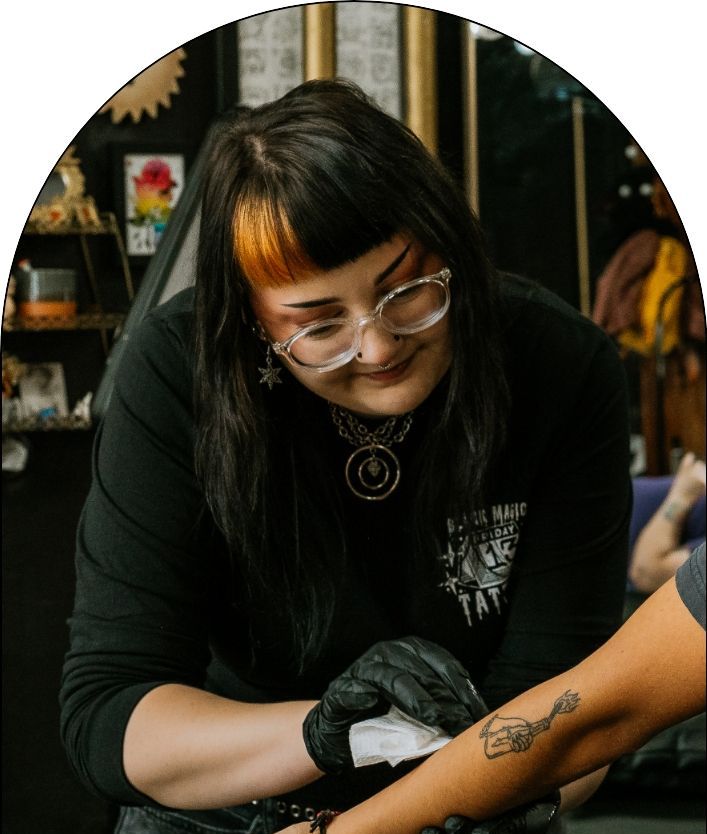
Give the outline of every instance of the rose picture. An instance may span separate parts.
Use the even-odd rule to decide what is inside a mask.
[[[177,202],[184,185],[184,157],[180,154],[148,154],[134,153],[124,155],[124,177],[126,220],[126,246],[128,255],[154,255],[167,222]]]

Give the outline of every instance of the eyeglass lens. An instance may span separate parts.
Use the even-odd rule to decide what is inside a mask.
[[[382,326],[391,333],[406,334],[418,332],[431,326],[440,318],[447,305],[448,292],[444,284],[438,281],[430,281],[401,289],[384,303],[379,313],[379,319]],[[302,365],[320,366],[332,363],[351,352],[356,341],[358,324],[348,321],[324,323],[307,331],[292,341],[289,348],[291,356]]]

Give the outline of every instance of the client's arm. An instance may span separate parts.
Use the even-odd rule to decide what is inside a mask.
[[[418,834],[426,825],[441,825],[448,816],[458,814],[475,819],[490,818],[594,771],[637,747],[661,730],[705,709],[705,632],[682,603],[673,578],[643,604],[611,639],[577,667],[528,691],[482,719],[393,785],[351,810],[334,818],[327,829],[334,834]],[[308,831],[307,823],[287,828],[288,834]]]
[[[631,556],[629,577],[636,588],[646,594],[653,592],[672,576],[690,555],[689,545],[680,545],[684,524],[693,506],[705,493],[705,462],[697,459],[693,453],[687,453],[683,458],[666,498],[638,536]]]

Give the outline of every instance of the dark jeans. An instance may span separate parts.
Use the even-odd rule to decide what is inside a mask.
[[[285,821],[276,813],[273,801],[263,801],[231,808],[205,811],[189,811],[167,810],[144,807],[125,807],[121,809],[114,834],[270,834],[290,824],[290,820]]]
[[[264,799],[244,805],[207,811],[178,811],[159,808],[121,808],[114,834],[272,834],[288,826],[314,817],[314,809],[273,799]]]
[[[159,809],[130,807],[121,809],[120,815],[114,834],[189,834],[272,834],[299,820],[281,812],[273,799],[247,805],[213,811],[195,812],[166,811]],[[548,830],[547,834],[564,834],[567,830],[564,819],[558,816]]]

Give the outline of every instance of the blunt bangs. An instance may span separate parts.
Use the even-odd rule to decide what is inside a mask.
[[[242,273],[251,287],[274,287],[293,282],[296,274],[310,272],[317,268],[317,264],[310,258],[295,234],[283,207],[278,203],[272,204],[263,199],[241,198],[235,208],[233,225],[234,255]],[[238,230],[247,230],[242,234]]]

